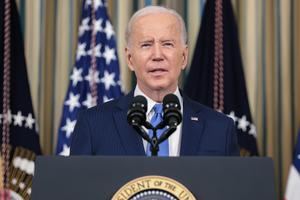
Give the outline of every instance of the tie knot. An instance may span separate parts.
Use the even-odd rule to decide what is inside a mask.
[[[157,114],[162,114],[163,107],[162,104],[155,104],[153,108],[154,112]]]

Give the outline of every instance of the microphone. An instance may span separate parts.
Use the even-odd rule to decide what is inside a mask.
[[[149,125],[150,124],[146,122],[147,102],[146,98],[143,96],[139,95],[135,97],[134,97],[130,106],[127,113],[127,120],[129,124],[130,125],[135,129],[140,136],[148,142],[151,143],[151,139],[142,126],[144,126],[147,128]]]
[[[179,100],[177,96],[173,94],[169,94],[165,96],[163,100],[163,110],[164,114],[163,116],[163,120],[165,124],[171,127],[175,127],[179,125],[181,123],[182,119],[181,108]]]
[[[176,131],[178,125],[181,123],[182,119],[181,108],[179,100],[177,96],[173,94],[169,94],[165,96],[163,100],[163,120],[156,128],[160,129],[166,126],[169,126],[164,132],[158,140],[157,143],[159,144],[166,140],[172,133]]]
[[[130,125],[134,128],[143,139],[150,143],[151,147],[152,155],[156,156],[159,149],[159,144],[165,140],[175,131],[177,126],[181,123],[182,119],[181,108],[179,100],[175,94],[169,94],[164,97],[163,102],[163,121],[154,128],[150,123],[146,121],[147,101],[145,97],[140,95],[133,98],[132,102],[129,107],[127,114],[127,120]],[[165,126],[169,126],[159,138],[156,137],[156,130],[164,128]],[[153,130],[153,136],[151,139],[143,127]]]
[[[147,105],[147,101],[145,97],[140,95],[134,97],[127,113],[127,120],[130,125],[136,125],[140,126],[145,124],[146,120]]]

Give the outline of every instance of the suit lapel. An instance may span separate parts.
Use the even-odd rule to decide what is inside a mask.
[[[117,104],[119,109],[115,112],[113,114],[115,123],[122,143],[125,150],[128,155],[145,155],[142,138],[138,135],[138,134],[127,122],[127,111],[129,107],[129,105],[133,97],[133,92],[130,92],[130,93],[119,100],[118,104]]]
[[[195,103],[186,96],[184,94],[183,99],[183,124],[181,142],[181,146],[180,155],[196,155],[198,150],[201,138],[204,128],[205,124],[205,120],[204,119],[201,115],[201,109],[198,104]]]

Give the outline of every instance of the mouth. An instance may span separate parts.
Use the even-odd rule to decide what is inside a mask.
[[[150,70],[149,69],[149,73],[153,75],[157,75],[155,76],[161,75],[167,72],[167,70],[162,68],[158,68]]]

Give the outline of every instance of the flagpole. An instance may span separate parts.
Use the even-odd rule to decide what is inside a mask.
[[[223,62],[224,58],[223,52],[224,54],[223,45],[223,14],[222,10],[223,8],[222,1],[224,0],[216,0],[215,3],[215,16],[214,21],[215,19],[214,40],[214,78],[213,85],[214,83],[213,92],[213,103],[214,109],[219,111],[220,112],[224,112],[224,60]]]
[[[4,49],[3,64],[4,68],[3,77],[3,109],[2,138],[2,147],[1,152],[3,159],[3,189],[1,193],[1,199],[6,200],[10,199],[9,192],[9,159],[10,127],[10,71],[10,53],[11,55],[10,46],[11,32],[10,28],[11,24],[11,5],[10,0],[5,0],[4,7]]]
[[[91,28],[92,26],[91,35],[91,61],[92,77],[96,77],[95,76],[97,70],[97,66],[95,53],[96,39],[96,33],[97,33],[94,28],[95,23],[96,19],[95,12],[95,4],[94,0],[92,2],[92,15],[91,13],[92,19],[92,23]],[[97,103],[98,95],[98,91],[97,84],[93,78],[91,81],[91,89],[92,103],[94,107]]]

